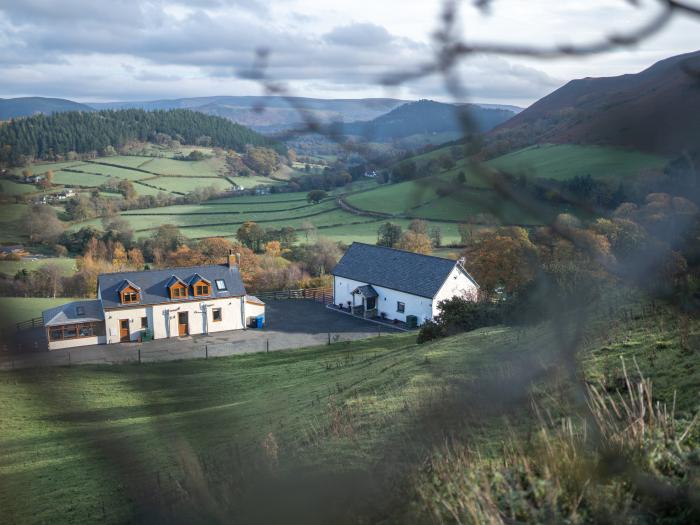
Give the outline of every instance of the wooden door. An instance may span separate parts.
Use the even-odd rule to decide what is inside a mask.
[[[129,342],[130,340],[129,321],[128,319],[122,319],[124,320],[120,320],[120,341],[123,342]]]
[[[178,334],[180,337],[187,336],[189,332],[188,327],[188,312],[178,312]]]

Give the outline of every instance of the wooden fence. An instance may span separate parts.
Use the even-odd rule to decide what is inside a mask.
[[[16,323],[16,331],[18,332],[30,329],[42,327],[44,325],[41,317],[31,319]]]
[[[303,299],[309,299],[328,304],[332,302],[333,298],[332,290],[329,288],[308,288],[304,289],[299,289],[263,292],[254,293],[254,295],[263,301],[270,300]]]

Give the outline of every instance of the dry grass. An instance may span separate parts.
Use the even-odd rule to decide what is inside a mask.
[[[450,443],[431,459],[419,476],[417,491],[422,508],[436,523],[483,523],[494,524],[517,523],[635,523],[644,522],[691,523],[700,519],[700,454],[697,448],[697,415],[691,422],[675,419],[674,407],[654,402],[651,382],[643,377],[635,363],[638,379],[632,383],[623,362],[625,391],[608,392],[599,386],[588,386],[584,409],[578,415],[555,421],[547,412],[535,407],[540,420],[540,430],[526,438],[512,434],[498,456],[488,455],[462,444]]]

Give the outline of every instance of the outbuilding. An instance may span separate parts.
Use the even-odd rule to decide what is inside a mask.
[[[464,260],[458,261],[363,243],[354,242],[349,248],[333,270],[333,294],[335,307],[345,309],[356,315],[368,318],[376,317],[405,322],[413,315],[418,325],[434,318],[439,314],[439,302],[454,297],[463,297],[469,300],[477,300],[479,287],[476,282],[463,267]]]

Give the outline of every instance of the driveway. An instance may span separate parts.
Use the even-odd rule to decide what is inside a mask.
[[[250,329],[151,341],[140,343],[122,343],[107,345],[98,345],[50,351],[33,351],[0,355],[0,369],[25,368],[39,366],[61,366],[77,364],[112,364],[132,362],[151,362],[210,357],[292,349],[376,337],[384,333],[397,333],[396,330],[328,309],[321,303],[309,300],[282,300],[266,302],[266,327],[262,329]],[[38,346],[45,348],[45,342],[41,341]]]

